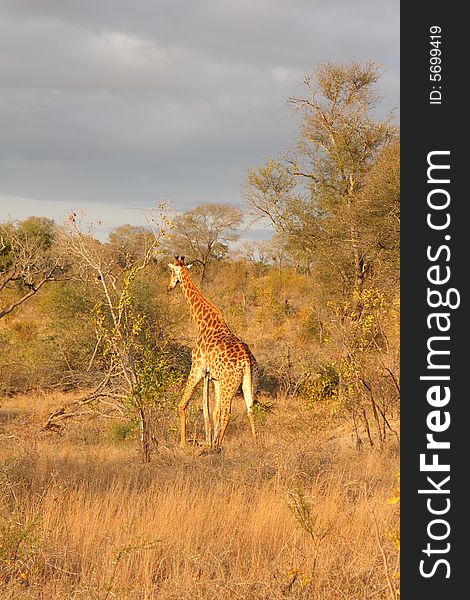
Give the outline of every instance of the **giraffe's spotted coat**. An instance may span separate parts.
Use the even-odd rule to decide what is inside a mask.
[[[205,298],[191,279],[188,268],[184,262],[184,257],[175,257],[174,263],[170,265],[171,277],[168,288],[173,289],[179,282],[187,302],[191,317],[196,323],[198,330],[196,344],[192,353],[192,366],[180,406],[181,446],[186,444],[186,413],[187,407],[196,386],[208,368],[213,381],[216,401],[213,416],[215,428],[214,445],[220,447],[229,421],[232,399],[241,382],[253,438],[256,443],[256,435],[253,416],[253,406],[258,377],[258,369],[256,361],[247,344],[238,338],[228,327],[220,310]]]

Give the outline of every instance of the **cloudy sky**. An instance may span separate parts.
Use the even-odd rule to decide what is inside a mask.
[[[90,218],[103,220],[106,229],[125,223],[142,223],[142,208],[151,207],[161,200],[171,202],[174,209],[182,211],[204,202],[241,203],[241,189],[248,167],[261,165],[267,157],[280,155],[295,140],[296,122],[286,103],[289,96],[302,94],[302,77],[322,61],[374,60],[383,66],[380,88],[383,115],[399,105],[399,0],[0,0],[0,220],[43,214],[60,221],[70,209],[86,211]]]

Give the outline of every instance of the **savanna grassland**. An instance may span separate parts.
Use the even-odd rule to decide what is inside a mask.
[[[254,598],[397,598],[398,578],[398,513],[396,504],[390,503],[397,485],[398,447],[392,438],[381,450],[370,447],[359,453],[348,427],[333,426],[330,416],[304,413],[296,403],[279,403],[274,411],[258,417],[259,447],[253,448],[239,399],[223,451],[218,454],[202,454],[197,446],[184,451],[169,442],[156,450],[151,464],[141,464],[135,443],[118,438],[112,424],[103,426],[95,415],[69,426],[62,434],[40,430],[45,414],[64,400],[58,393],[18,396],[1,410],[1,586],[3,598],[104,598]]]
[[[0,223],[0,597],[7,600],[214,599],[397,599],[399,595],[399,215],[399,133],[390,121],[372,117],[380,97],[373,91],[380,74],[374,64],[325,65],[305,80],[305,97],[290,100],[299,117],[299,139],[286,156],[247,172],[242,208],[223,204],[203,204],[175,215],[163,204],[147,214],[146,226],[121,225],[105,237],[90,216],[72,212],[62,224],[40,216]],[[187,449],[179,448],[178,408],[191,365],[191,352],[197,333],[180,289],[168,293],[169,263],[175,254],[186,255],[194,282],[221,311],[229,327],[251,348],[261,372],[254,414],[259,444],[253,445],[241,395],[235,396],[231,418],[221,451],[206,449],[200,387],[196,391],[188,413]],[[273,231],[270,241],[241,241],[243,229],[260,219]]]

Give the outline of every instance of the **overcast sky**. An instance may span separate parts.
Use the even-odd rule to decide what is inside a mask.
[[[242,203],[240,190],[248,167],[260,166],[270,156],[279,156],[296,138],[296,122],[287,105],[288,96],[303,94],[302,79],[321,61],[374,60],[383,66],[380,88],[383,115],[399,106],[399,0],[35,0],[0,0],[0,219],[26,217],[32,214],[54,217],[59,223],[68,211],[84,209],[89,217],[103,220],[106,229],[125,223],[142,223],[141,209],[163,200],[171,202],[174,209],[185,210],[203,202]]]

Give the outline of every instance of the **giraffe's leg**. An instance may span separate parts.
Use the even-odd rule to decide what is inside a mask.
[[[205,369],[204,374],[203,399],[203,411],[205,427],[206,439],[206,444],[208,447],[212,447],[213,432],[211,419],[209,409],[210,409],[209,402],[209,398],[210,392],[209,388],[210,378],[210,374],[208,369]]]
[[[251,372],[249,373],[245,372],[243,377],[242,388],[247,410],[247,414],[250,425],[253,441],[256,446],[257,440],[253,411],[254,402],[253,385]]]
[[[214,445],[217,449],[221,446],[230,418],[232,399],[240,383],[240,378],[235,376],[232,379],[227,381],[222,381],[220,384],[218,408],[218,417],[214,440]]]
[[[220,402],[220,383],[218,380],[214,380],[215,403],[213,414],[214,431],[214,435],[212,441],[212,446],[215,447],[219,438],[220,434],[220,425],[221,427],[220,418],[221,411]]]
[[[181,439],[180,443],[181,447],[186,447],[186,413],[187,407],[196,386],[203,376],[205,371],[205,365],[195,362],[192,366],[186,385],[184,393],[179,405],[180,425],[180,429]]]
[[[225,433],[229,422],[231,409],[231,399],[227,401],[225,397],[221,403],[220,429],[220,434],[215,444],[218,449],[222,444]]]

